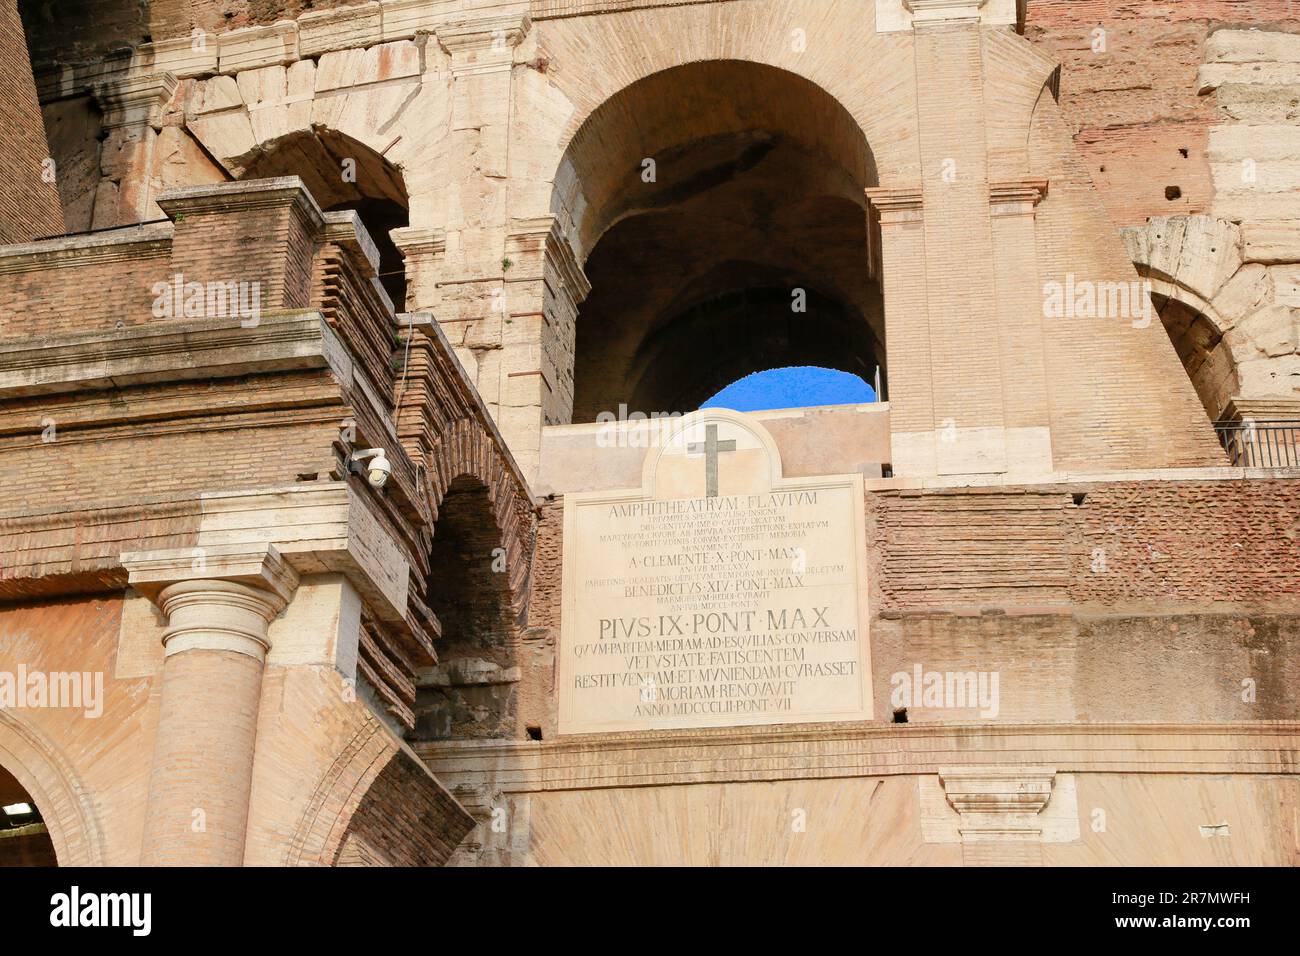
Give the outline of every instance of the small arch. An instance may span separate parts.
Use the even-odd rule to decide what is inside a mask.
[[[1139,273],[1148,280],[1153,308],[1158,315],[1211,423],[1220,421],[1234,396],[1239,393],[1240,385],[1236,359],[1225,336],[1223,323],[1212,304],[1193,291],[1177,284],[1155,272],[1139,265]]]
[[[271,178],[297,174],[324,211],[356,210],[380,253],[379,277],[397,312],[405,311],[406,282],[404,258],[389,235],[392,230],[409,225],[409,199],[402,171],[373,149],[345,134],[319,124],[307,130],[299,130],[263,143],[231,164],[239,179]]]
[[[58,866],[94,866],[103,864],[102,836],[85,789],[67,759],[34,728],[11,711],[0,709],[0,767],[34,801],[48,834]]]
[[[424,601],[441,622],[442,632],[437,645],[438,665],[417,674],[414,738],[425,740],[461,738],[512,738],[522,736],[519,718],[519,639],[523,624],[522,610],[516,607],[510,583],[508,556],[488,485],[474,475],[458,475],[442,494],[429,555],[430,572]]]
[[[57,865],[57,858],[52,840],[42,817],[38,802],[17,780],[13,775],[0,764],[0,867],[48,867]]]

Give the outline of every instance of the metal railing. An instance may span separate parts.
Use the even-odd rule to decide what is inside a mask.
[[[1300,467],[1300,421],[1258,421],[1246,420],[1234,422],[1219,422],[1214,425],[1221,443],[1227,452],[1233,465],[1239,467],[1274,468]]]

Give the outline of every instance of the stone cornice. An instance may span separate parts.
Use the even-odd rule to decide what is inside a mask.
[[[1050,797],[1056,772],[1054,768],[1016,767],[949,767],[938,770],[948,803],[962,815],[986,813],[996,814],[1015,813],[1037,814],[1045,807]]]
[[[278,597],[282,605],[287,603],[299,581],[299,575],[285,560],[277,548],[268,542],[260,541],[194,548],[122,553],[121,563],[128,573],[128,582],[131,587],[155,600],[161,591],[171,585],[182,582],[219,579],[265,590]]]
[[[1017,0],[875,0],[875,19],[877,32],[886,33],[928,28],[932,26],[960,25],[1006,27],[1017,27],[1019,23],[1019,11]]]
[[[282,177],[184,188],[167,191],[158,197],[156,202],[170,218],[214,212],[227,212],[288,206],[293,208],[307,220],[313,230],[318,233],[325,228],[325,215],[300,178],[296,176]]]
[[[913,24],[941,21],[968,20],[979,20],[986,0],[903,0],[904,6],[913,16]]]
[[[505,52],[517,45],[528,33],[531,23],[526,13],[522,15],[502,15],[450,22],[439,25],[436,34],[439,45],[454,58],[461,54],[491,50],[498,45],[505,48]]]
[[[1022,180],[989,183],[990,202],[994,215],[1032,214],[1033,210],[1048,194],[1048,180]]]
[[[317,311],[265,314],[257,326],[244,328],[238,318],[210,319],[181,322],[163,321],[135,327],[43,339],[0,342],[0,399],[170,381],[218,378],[289,369],[330,368],[345,386],[352,382],[352,364],[342,344]]]
[[[418,227],[401,227],[390,231],[390,238],[407,259],[414,255],[442,255],[445,251],[446,234],[444,230]]]
[[[341,210],[324,213],[323,240],[343,247],[362,260],[369,263],[373,275],[377,275],[380,269],[380,255],[372,237],[362,222],[358,213],[353,210]]]
[[[66,266],[75,266],[169,256],[174,227],[170,221],[126,227],[101,232],[46,239],[31,243],[0,246],[0,275]]]
[[[573,299],[575,305],[580,304],[590,294],[591,284],[578,262],[570,242],[554,216],[544,216],[531,219],[514,220],[506,240],[506,252],[521,255],[542,252],[555,268],[565,289]],[[543,260],[538,256],[533,264],[537,268],[532,272],[523,272],[509,277],[508,282],[542,278]]]
[[[108,130],[129,126],[147,125],[156,128],[161,128],[163,112],[179,84],[177,77],[169,72],[156,73],[140,73],[111,78],[93,85],[91,89],[104,114],[103,129]]]
[[[919,221],[923,215],[923,192],[920,186],[912,187],[880,187],[866,188],[864,192],[872,209],[876,210],[883,224],[889,224],[913,221]]]
[[[886,723],[797,725],[772,728],[727,728],[564,737],[553,741],[469,741],[416,744],[415,748],[434,773],[449,786],[489,781],[500,790],[512,792],[815,778],[951,774],[962,768],[1053,768],[1058,773],[1291,773],[1300,757],[1300,722],[1265,721],[1215,724],[974,724],[930,723],[901,726]]]

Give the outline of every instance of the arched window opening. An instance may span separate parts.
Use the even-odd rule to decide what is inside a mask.
[[[54,844],[34,799],[10,772],[0,765],[0,867],[47,867],[57,865]]]
[[[709,61],[666,70],[632,84],[597,109],[574,136],[556,180],[557,216],[572,223],[571,237],[592,287],[576,318],[573,422],[588,422],[621,406],[644,413],[690,411],[726,385],[750,373],[783,366],[817,365],[871,379],[884,361],[883,303],[873,261],[864,188],[876,184],[874,161],[858,123],[827,92],[796,74],[751,62]]]
[[[517,665],[518,620],[512,608],[505,554],[487,488],[475,478],[461,477],[451,484],[440,505],[431,548],[427,603],[440,620],[443,632],[437,644],[438,665],[417,675],[415,738],[425,740],[460,738],[507,738],[519,735],[517,723],[519,669]]]
[[[310,131],[296,132],[262,145],[242,167],[240,179],[269,178],[298,175],[324,211],[355,210],[378,248],[380,260],[380,279],[397,312],[405,311],[406,285],[404,259],[389,235],[391,230],[409,225],[409,204],[402,174],[397,168],[372,149],[344,134],[319,126]]]

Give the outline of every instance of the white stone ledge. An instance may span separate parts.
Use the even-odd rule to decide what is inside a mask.
[[[975,21],[984,26],[1016,26],[1018,22],[1017,0],[875,0],[876,33],[909,31],[920,25],[949,22]]]
[[[1257,479],[1300,480],[1300,468],[1248,468],[1218,467],[1120,470],[1103,472],[1058,471],[1045,474],[1028,474],[1021,476],[1014,473],[972,476],[882,479],[866,481],[868,491],[962,488],[1049,488],[1060,485],[1101,484],[1141,481],[1145,482],[1158,481],[1172,482],[1185,481],[1235,481]]]
[[[0,342],[0,400],[31,396],[163,382],[240,376],[259,372],[330,367],[343,384],[351,384],[352,364],[343,346],[318,311],[264,315],[257,327],[242,327],[238,318],[211,319],[186,322],[168,322],[49,338],[35,343],[29,340]]]
[[[488,783],[504,791],[518,792],[794,779],[938,774],[941,768],[1051,766],[1061,773],[1291,773],[1300,757],[1300,723],[1290,720],[1208,724],[918,723],[903,727],[887,723],[814,724],[756,728],[725,728],[562,737],[552,741],[445,741],[412,745],[435,776],[449,787]]]
[[[91,233],[56,237],[25,243],[0,246],[0,274],[29,271],[33,269],[127,259],[133,260],[148,256],[169,254],[174,225],[170,220]]]

